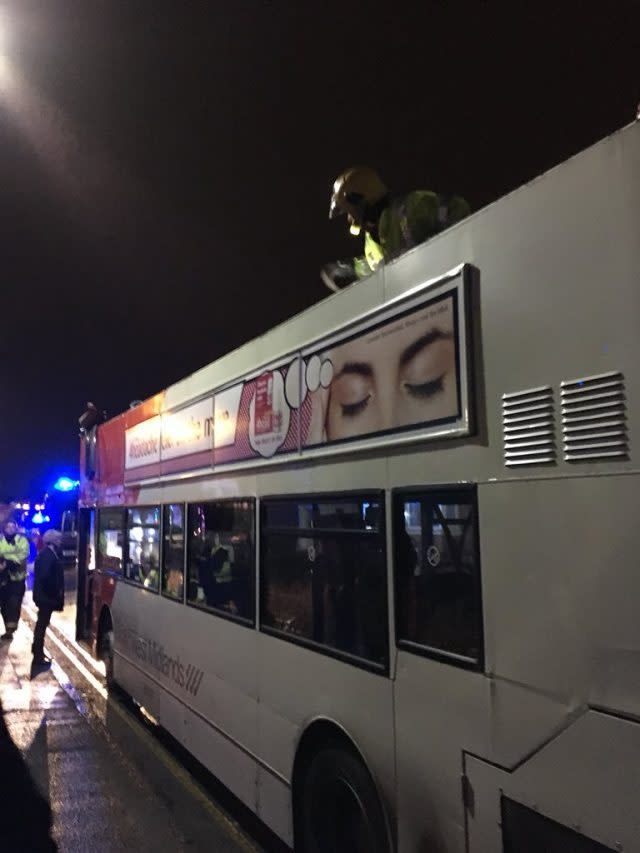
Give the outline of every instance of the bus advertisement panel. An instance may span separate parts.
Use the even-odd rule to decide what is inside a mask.
[[[298,356],[289,364],[280,364],[261,371],[256,375],[215,394],[214,399],[215,416],[214,425],[214,465],[269,458],[277,454],[297,453],[299,449],[299,413],[296,406],[291,406],[292,392],[297,386],[297,372]]]
[[[214,467],[261,462],[277,456],[331,453],[347,445],[350,450],[404,442],[468,434],[470,429],[465,273],[464,266],[442,279],[420,287],[410,297],[395,301],[283,360],[263,368],[186,409],[154,417],[126,430],[126,466],[129,481],[152,474],[151,467],[172,460],[171,472],[199,467]]]
[[[416,430],[426,430],[438,425],[455,423],[461,417],[460,354],[456,291],[398,313],[382,315],[375,324],[347,337],[337,336],[325,346],[304,357],[305,423],[304,448]]]

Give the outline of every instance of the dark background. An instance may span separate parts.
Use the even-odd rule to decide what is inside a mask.
[[[393,190],[424,188],[462,193],[479,208],[634,119],[640,92],[640,11],[638,3],[619,0],[607,4],[490,2],[349,3],[147,0],[0,0],[5,59],[0,61],[0,249],[1,253],[0,362],[0,499],[37,494],[60,470],[73,471],[77,455],[77,418],[89,398],[115,415],[135,399],[150,395],[327,295],[317,273],[324,262],[356,252],[357,242],[345,235],[343,222],[327,222],[331,183],[343,168],[361,162],[377,167]]]

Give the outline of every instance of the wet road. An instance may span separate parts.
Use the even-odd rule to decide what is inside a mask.
[[[53,835],[61,851],[169,851],[259,851],[263,849],[212,796],[210,787],[203,783],[161,742],[152,729],[123,699],[107,695],[99,668],[86,652],[65,638],[59,626],[47,635],[46,650],[54,659],[53,669],[30,681],[31,610],[27,604],[13,642],[0,644],[0,696],[8,729],[25,758],[37,786],[50,803],[53,814]]]

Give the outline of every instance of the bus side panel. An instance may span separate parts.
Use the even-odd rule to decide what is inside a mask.
[[[119,684],[161,723],[163,727],[249,808],[253,811],[257,811],[256,788],[256,764],[253,758],[240,750],[235,744],[170,693],[159,689],[157,683],[121,656],[118,660],[117,680]]]
[[[187,714],[184,743],[187,749],[214,775],[248,807],[255,813],[258,809],[257,792],[257,766],[254,758],[238,748],[237,743],[222,735],[199,716]]]
[[[256,810],[256,749],[257,743],[256,698],[256,631],[205,612],[171,601],[140,588],[122,583],[114,600],[115,672],[117,681],[154,715],[165,728],[252,810]]]
[[[260,659],[259,754],[265,762],[287,780],[291,780],[297,744],[304,729],[314,718],[335,721],[353,741],[373,776],[382,797],[393,814],[395,798],[394,741],[392,685],[389,678],[277,638],[263,635],[259,648]],[[269,823],[269,815],[265,811],[260,816]]]
[[[468,845],[464,853],[503,853],[501,825],[500,791],[509,776],[504,770],[471,756],[466,756],[464,763],[468,793],[465,817],[465,825]]]
[[[463,811],[460,779],[461,775],[461,744],[474,741],[474,733],[486,731],[489,684],[482,674],[471,672],[400,650],[398,656],[395,697],[397,752],[398,828],[400,853],[435,850],[444,853],[464,853]],[[484,746],[487,740],[482,737],[476,745]]]
[[[270,770],[260,766],[258,766],[258,805],[257,812],[261,818],[289,847],[293,847],[293,830],[292,793],[290,785],[285,783]]]
[[[464,751],[499,760],[509,765],[515,764],[561,726],[566,716],[566,705],[550,697],[533,693],[521,685],[497,682],[484,675],[400,649],[398,655],[395,700],[397,751],[399,848],[402,853],[433,849],[450,853],[461,853],[464,849],[464,817],[461,785],[462,757]]]
[[[618,713],[640,716],[640,623],[637,605],[640,595],[638,507],[640,503],[640,474],[624,476],[586,477],[488,484],[480,489],[481,542],[487,661],[497,685],[504,682],[526,685],[532,695],[546,695],[565,705],[568,714],[591,703]]]
[[[399,650],[395,682],[400,850],[408,852],[429,844],[446,851],[463,850],[463,815],[459,776],[463,749],[510,769],[516,766],[557,735],[591,704],[604,706],[613,712],[640,715],[640,621],[637,616],[640,582],[637,567],[640,539],[636,510],[640,504],[640,475],[491,483],[479,487],[480,545],[487,677]]]
[[[640,782],[640,724],[594,711],[588,711],[520,767],[509,774],[470,757],[465,760],[470,790],[468,802],[469,853],[500,853],[503,848],[496,830],[500,823],[501,798],[505,797],[556,824],[549,826],[549,850],[566,849],[550,842],[562,827],[576,834],[571,849],[578,851],[600,850],[600,844],[608,850],[637,850],[640,836],[640,817],[637,807],[637,793]]]

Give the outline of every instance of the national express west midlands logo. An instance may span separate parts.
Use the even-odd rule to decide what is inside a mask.
[[[185,690],[192,695],[196,697],[203,679],[204,672],[192,664],[183,663],[179,656],[173,657],[166,653],[163,645],[155,641],[138,636],[132,629],[126,629],[123,633],[125,640],[125,644],[135,655],[139,661],[152,667],[164,676],[169,678],[179,687]]]

